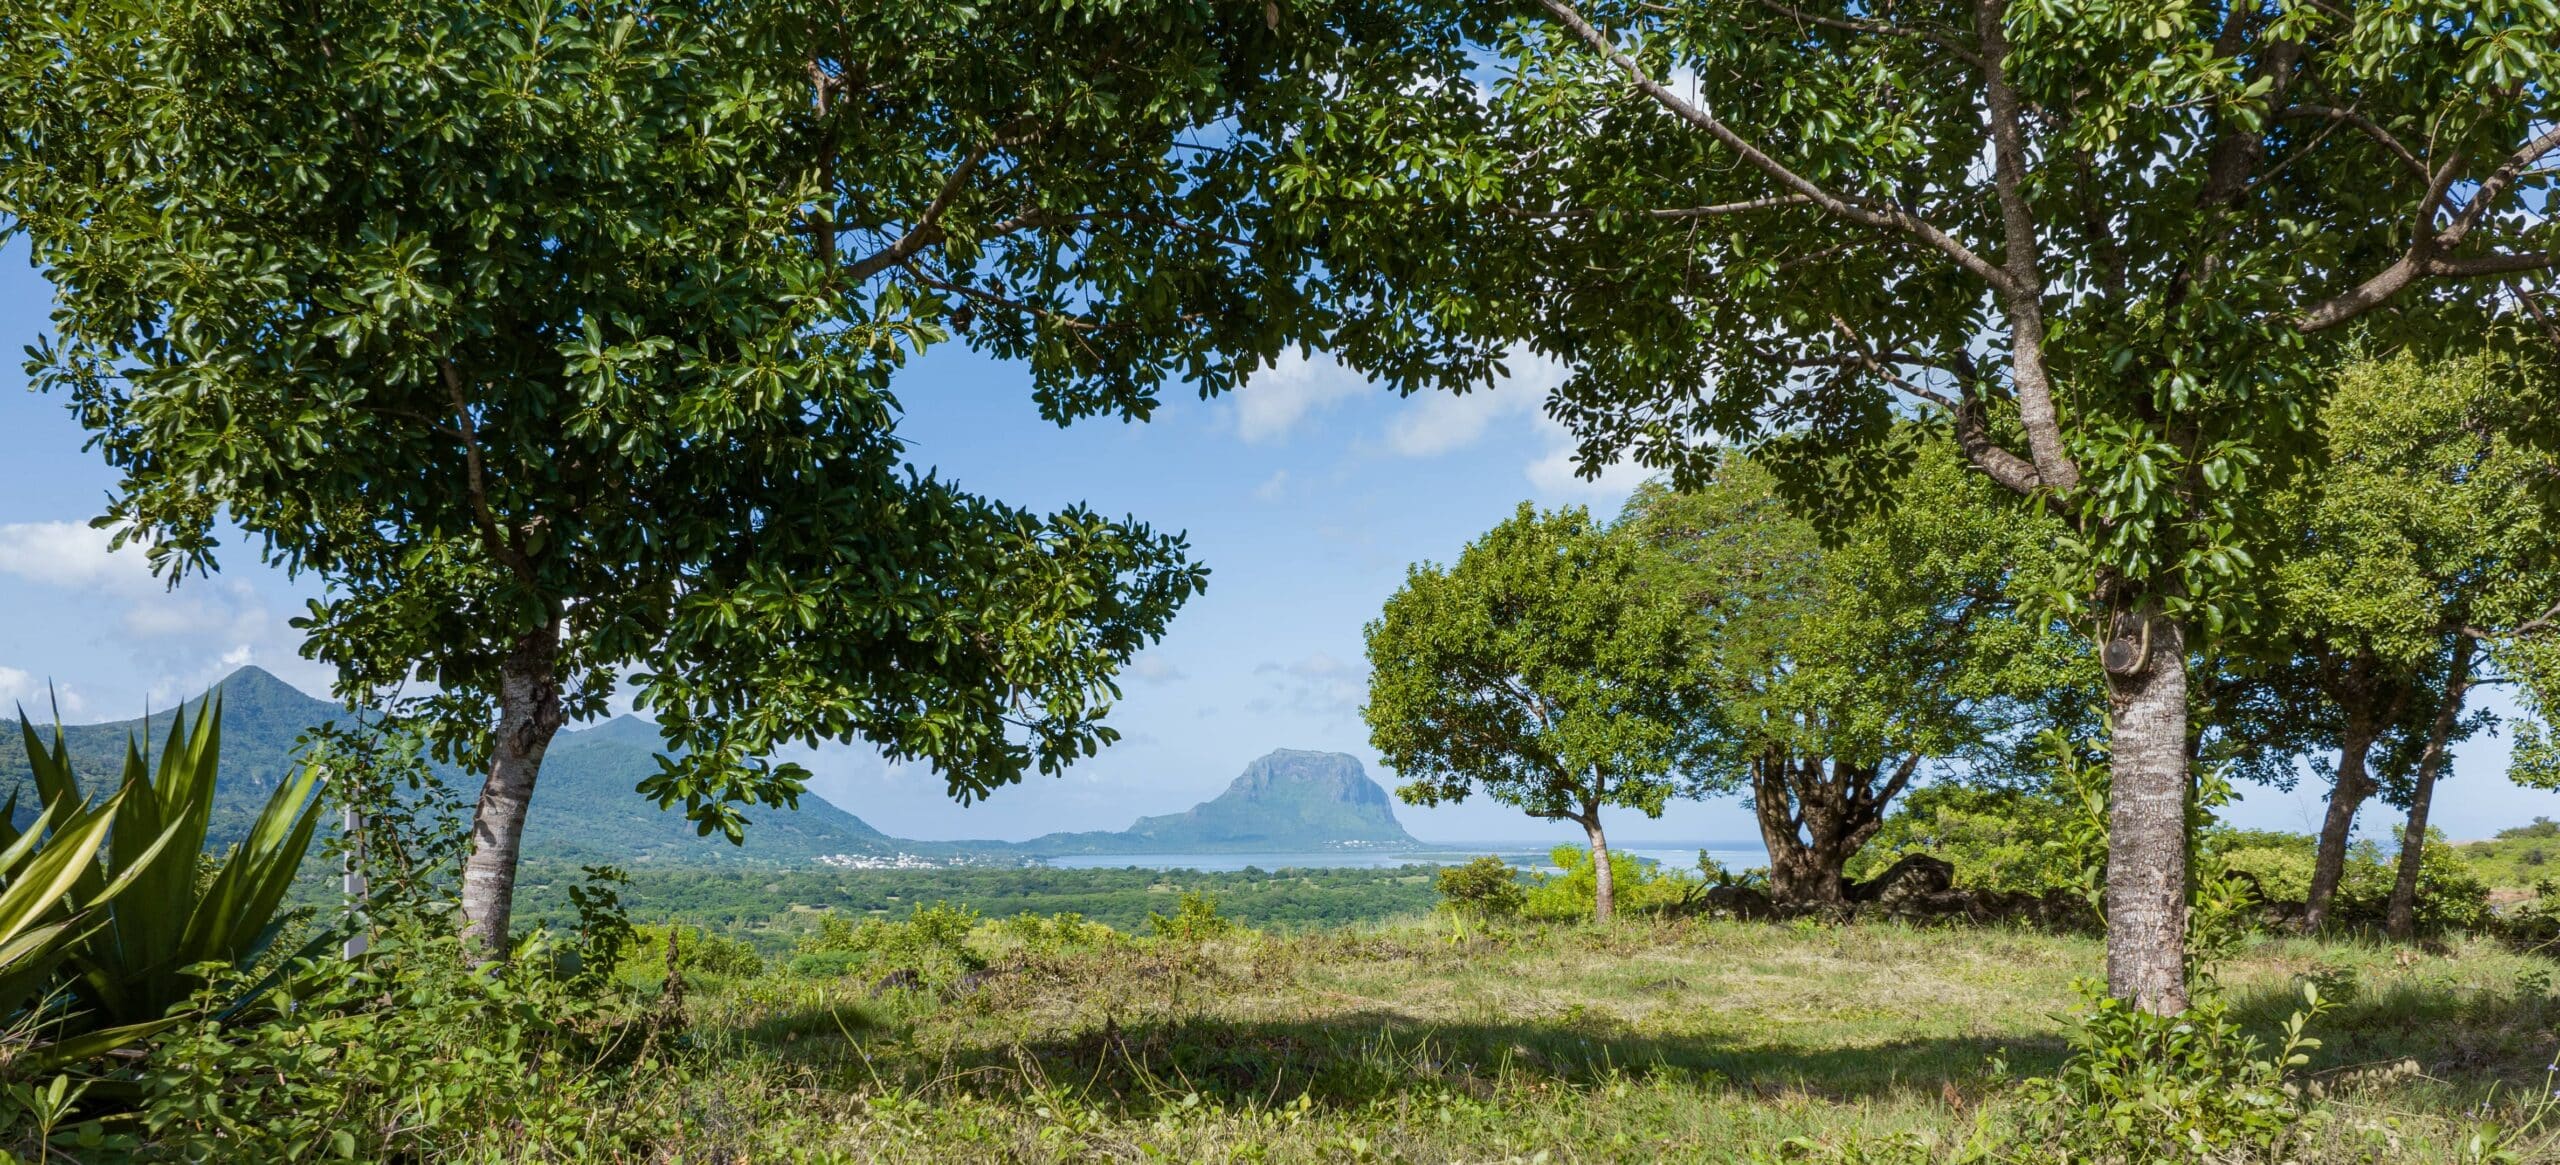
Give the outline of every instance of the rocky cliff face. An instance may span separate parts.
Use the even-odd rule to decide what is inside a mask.
[[[1021,846],[1034,853],[1082,853],[1224,851],[1233,852],[1314,850],[1351,845],[1418,845],[1396,819],[1388,792],[1367,775],[1359,760],[1346,754],[1280,749],[1256,760],[1218,797],[1182,813],[1141,818],[1127,831],[1046,835]]]

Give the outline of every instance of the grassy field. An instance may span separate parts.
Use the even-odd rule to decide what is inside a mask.
[[[607,1123],[652,1129],[644,1159],[694,1161],[1552,1161],[1938,1160],[2020,1102],[2014,1080],[2057,1067],[2078,981],[2100,968],[2102,949],[2091,939],[2011,931],[1694,922],[1524,929],[1458,938],[1446,922],[1104,949],[1023,960],[964,993],[872,990],[863,982],[774,975],[694,986],[685,1050],[622,1078]],[[2255,1028],[2273,1028],[2312,978],[2336,1001],[2303,1079],[2331,1109],[2293,1160],[2450,1162],[2480,1159],[2471,1138],[2492,1122],[2509,1131],[2515,1161],[2560,1160],[2544,1106],[2560,1013],[2550,963],[2471,939],[2436,949],[2283,939],[2254,943],[2220,971],[2223,989]]]

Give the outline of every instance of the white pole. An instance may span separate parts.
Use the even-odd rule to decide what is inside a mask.
[[[346,842],[346,866],[343,879],[343,891],[350,913],[361,915],[367,904],[367,883],[361,866],[362,852],[361,818],[354,806],[350,805],[344,808],[342,816],[342,836]],[[352,959],[365,953],[369,945],[368,923],[355,928],[344,942],[342,950],[344,957]]]

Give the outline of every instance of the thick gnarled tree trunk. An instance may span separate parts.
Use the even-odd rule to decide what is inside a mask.
[[[2187,1008],[2185,966],[2188,846],[2188,680],[2183,626],[2164,615],[2119,615],[2105,650],[2112,713],[2110,825],[2105,901],[2108,918],[2108,977],[2110,993],[2155,1014],[2173,1014]]]
[[[464,943],[481,962],[504,958],[509,948],[513,893],[525,824],[543,757],[565,720],[558,669],[560,627],[555,621],[518,639],[500,667],[499,720],[492,742],[489,771],[475,808],[472,847],[464,865],[461,892]]]
[[[1772,900],[1780,905],[1817,908],[1842,905],[1846,900],[1845,865],[1880,828],[1887,808],[1916,772],[1918,756],[1906,757],[1887,777],[1882,765],[1852,765],[1821,758],[1771,754],[1751,764],[1754,810],[1769,856]]]
[[[2458,637],[2445,692],[2419,764],[2386,919],[2387,934],[2394,939],[2409,940],[2415,931],[2415,902],[2421,870],[2433,789],[2443,766],[2453,731],[2466,698],[2475,643],[2468,634]]]

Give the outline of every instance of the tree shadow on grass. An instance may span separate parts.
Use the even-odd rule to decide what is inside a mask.
[[[1551,1084],[1580,1088],[1620,1081],[1669,1081],[1763,1097],[1785,1096],[1839,1102],[1887,1098],[1941,1100],[1950,1095],[1977,1097],[1990,1087],[1996,1055],[2017,1072],[2047,1072],[2060,1062],[2062,1047],[2057,1040],[2008,1041],[1971,1037],[1906,1039],[1853,1047],[1812,1048],[1705,1036],[1651,1036],[1570,1023],[1427,1023],[1390,1011],[1366,1010],[1295,1021],[1180,1018],[1091,1026],[1045,1039],[945,1053],[929,1066],[936,1078],[1011,1076],[1030,1086],[1066,1086],[1102,1103],[1137,1109],[1190,1092],[1230,1106],[1284,1103],[1303,1095],[1320,1105],[1351,1108],[1420,1091],[1446,1089],[1485,1097],[1504,1084]]]
[[[2463,1087],[2539,1085],[2560,1048],[2560,1003],[2544,985],[2518,984],[2477,985],[2397,981],[2377,987],[2334,981],[2322,992],[2333,1006],[2309,1026],[2308,1033],[2323,1042],[2310,1063],[2314,1072],[2333,1073],[2412,1060],[2429,1077]],[[2286,1018],[2304,1007],[2300,986],[2265,985],[2232,993],[2233,1017],[2264,1038],[2271,1038]]]

